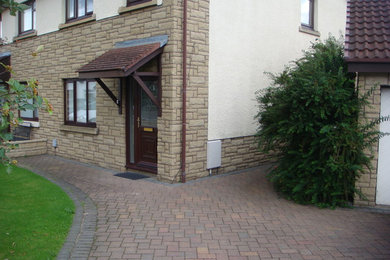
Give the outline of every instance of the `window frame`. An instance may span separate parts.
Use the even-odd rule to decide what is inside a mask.
[[[315,0],[307,0],[309,3],[309,24],[303,23],[302,18],[301,16],[301,26],[308,29],[313,30],[314,30],[314,24],[315,6]],[[302,4],[301,6],[301,15],[302,13]]]
[[[92,16],[93,14],[93,1],[92,4],[92,11],[88,12],[87,13],[88,7],[88,0],[66,0],[65,3],[65,19],[66,23],[68,23],[84,19]],[[69,18],[68,16],[69,12],[68,5],[69,7],[69,1],[74,1],[74,16],[73,18]],[[85,15],[81,16],[79,16],[79,1],[84,1],[85,3]]]
[[[31,7],[23,11],[19,11],[18,14],[18,31],[19,35],[23,35],[33,33],[36,29],[36,2],[35,0],[31,0],[24,3],[26,5]],[[32,9],[31,14],[32,29],[26,30],[25,31],[23,27],[22,29],[22,16],[24,12],[25,11],[31,8]]]
[[[24,120],[24,121],[28,121],[39,122],[39,117],[38,108],[35,108],[33,111],[33,115],[32,119],[31,117],[22,117],[21,114],[22,111],[18,111],[19,117],[20,118]],[[27,82],[25,81],[21,81],[20,83],[27,86]],[[32,97],[33,104],[35,103],[35,99],[33,98]]]
[[[28,117],[23,117],[21,114],[22,111],[19,111],[19,117],[25,121],[30,121],[39,122],[39,117],[38,108],[35,108],[33,111],[33,116],[32,118]],[[33,100],[33,104],[36,102],[34,101],[36,100],[32,99]]]
[[[0,13],[0,46],[3,40],[3,26],[2,17],[2,13]]]
[[[3,82],[0,82],[0,86],[5,86],[3,87],[8,88],[8,84]],[[7,129],[5,129],[3,133],[9,133],[10,131],[10,124]],[[2,104],[4,101],[4,99],[2,98],[0,98],[0,106],[2,106]],[[0,124],[2,120],[1,115],[2,115],[0,111]]]
[[[89,82],[95,82],[97,88],[97,83],[95,80],[91,79],[74,78],[72,79],[64,79],[64,125],[78,126],[96,128],[96,122],[88,122],[89,120],[89,109],[88,105],[89,99],[89,93],[88,89],[89,85]],[[85,81],[87,82],[86,87],[86,123],[81,122],[77,122],[77,82],[79,81]],[[67,97],[68,99],[67,90],[67,84],[69,83],[73,83],[73,113],[74,113],[73,117],[73,121],[68,120],[67,105],[68,102]],[[95,109],[97,110],[97,106]]]
[[[126,1],[127,3],[127,7],[135,5],[144,3],[152,1],[153,0],[128,0]]]

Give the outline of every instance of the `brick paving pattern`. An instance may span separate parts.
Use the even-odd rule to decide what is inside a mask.
[[[88,259],[390,259],[390,214],[383,214],[345,209],[329,210],[295,204],[278,197],[265,177],[266,166],[238,174],[207,178],[181,185],[171,185],[142,180],[133,181],[113,176],[113,172],[51,156],[39,156],[20,159],[22,163],[32,168],[51,173],[55,178],[59,178],[77,187],[90,196],[97,207],[97,229]]]

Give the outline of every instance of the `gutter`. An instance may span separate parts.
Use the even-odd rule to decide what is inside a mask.
[[[183,83],[182,106],[182,138],[181,159],[181,182],[184,183],[186,182],[186,115],[187,111],[186,102],[187,96],[186,98],[187,84],[187,0],[183,0],[183,37],[182,41],[183,59],[182,69],[183,73],[183,80],[182,85]]]

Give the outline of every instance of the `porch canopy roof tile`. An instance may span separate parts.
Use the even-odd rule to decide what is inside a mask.
[[[116,44],[115,48],[111,49],[80,68],[78,71],[80,78],[110,78],[127,77],[137,69],[153,58],[162,53],[162,49],[167,42],[168,36],[157,36],[148,38],[122,42]]]
[[[345,43],[345,59],[348,64],[349,71],[354,72],[380,72],[384,71],[388,72],[390,68],[390,0],[379,0],[375,1],[369,0],[349,0],[347,8],[347,21]]]

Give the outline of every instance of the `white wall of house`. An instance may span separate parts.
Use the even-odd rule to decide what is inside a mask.
[[[282,71],[285,65],[291,61],[301,56],[303,50],[319,37],[309,34],[300,31],[300,0],[281,0],[277,1],[261,0],[211,0],[210,5],[210,52],[209,75],[209,122],[208,139],[213,140],[252,135],[256,132],[257,125],[254,117],[257,111],[257,104],[255,98],[255,91],[268,87],[270,82],[268,77],[264,72],[276,73]],[[346,14],[346,0],[317,0],[315,7],[315,18],[314,29],[320,32],[322,39],[327,38],[329,34],[338,37],[345,34]]]
[[[96,15],[96,19],[98,20],[113,16],[118,15],[118,9],[121,7],[126,6],[126,0],[109,0],[111,1],[103,0],[94,0],[94,12]]]
[[[65,0],[36,0],[36,30],[38,35],[40,35],[52,32],[58,30],[59,24],[64,23],[65,19]],[[16,34],[18,33],[16,30]]]
[[[13,16],[11,16],[9,10],[7,10],[2,13],[2,30],[3,28],[2,39],[6,42],[12,42],[13,38],[18,31],[18,25],[17,18],[16,18]]]

